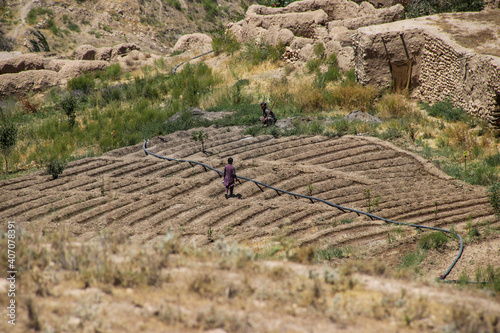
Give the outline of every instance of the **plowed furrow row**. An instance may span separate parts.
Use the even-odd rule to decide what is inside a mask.
[[[180,226],[178,216],[190,211],[198,206],[195,204],[174,204],[168,208],[163,210],[161,215],[157,216],[157,222],[152,226],[164,225],[173,226],[177,227]]]
[[[201,187],[213,182],[216,178],[215,179],[216,175],[212,175],[212,177],[208,177],[201,180],[196,179],[195,181],[191,179],[184,182],[183,183],[166,188],[153,189],[148,192],[154,194],[159,194],[170,197],[170,200],[187,192],[192,190],[201,188]]]
[[[489,202],[489,198],[485,197],[471,200],[464,201],[460,200],[452,200],[448,202],[443,202],[437,206],[437,207],[430,202],[426,202],[426,204],[420,208],[411,211],[405,214],[400,214],[393,217],[403,220],[412,220],[416,218],[425,216],[429,215],[436,216],[441,216],[441,215],[451,211],[451,212],[457,209],[470,207],[474,207],[483,205],[487,206]]]
[[[56,190],[61,191],[71,191],[75,190],[80,187],[88,185],[96,181],[95,178],[88,177],[84,176],[78,176],[77,178],[73,178],[68,182],[64,184],[59,188]]]
[[[212,207],[204,207],[206,208],[202,211],[198,211],[196,216],[191,217],[191,220],[187,226],[188,226],[188,230],[192,230],[197,228],[201,225],[209,225],[214,218],[212,215],[219,215],[219,211],[216,208]],[[224,199],[220,199],[222,200],[226,200],[225,197]]]
[[[17,207],[21,205],[26,205],[29,203],[40,199],[40,196],[37,194],[29,194],[31,195],[27,195],[13,198],[13,199],[3,201],[0,205],[0,213],[9,209]]]
[[[127,161],[115,160],[117,161],[112,161],[112,163],[102,167],[92,170],[94,171],[87,172],[88,177],[89,176],[94,177],[108,173],[109,173],[115,170],[128,166],[131,163]]]
[[[480,209],[475,210],[471,210],[467,208],[459,209],[455,211],[451,211],[444,213],[438,213],[437,219],[433,214],[428,214],[421,217],[412,221],[410,219],[409,223],[419,224],[432,226],[435,225],[439,225],[445,222],[449,223],[452,221],[456,223],[464,222],[481,217],[488,216],[492,215],[490,210],[488,208],[480,207]],[[477,205],[472,205],[471,208],[473,208]]]
[[[18,182],[7,185],[2,187],[2,190],[14,191],[23,189],[28,188],[37,184],[44,182],[46,180],[39,177],[35,178],[32,178]]]
[[[120,177],[124,177],[124,176],[136,171],[140,169],[146,168],[150,166],[155,164],[155,162],[151,161],[145,162],[147,161],[136,161],[138,162],[134,162],[130,163],[127,167],[124,167],[119,170],[115,171],[110,174],[110,177],[115,177],[113,178]]]
[[[103,205],[107,202],[106,198],[102,197],[92,197],[85,201],[72,205],[72,206],[62,209],[58,211],[50,217],[50,220],[54,222],[58,222],[71,219],[75,217],[83,212],[93,209],[98,206]]]
[[[317,243],[322,239],[329,238],[328,244],[332,246],[345,246],[357,244],[363,241],[375,242],[378,239],[384,239],[390,230],[384,227],[379,227],[368,224],[357,225],[356,229],[343,232],[327,230],[321,230],[318,232],[311,235],[307,235],[297,241],[297,245],[302,246]]]
[[[235,206],[232,206],[228,207],[212,218],[209,222],[210,223],[212,227],[218,227],[223,224],[225,220],[230,218],[237,212],[241,209],[241,207]]]
[[[210,224],[210,220],[214,218],[209,215],[213,215],[216,211],[213,207],[207,206],[196,206],[191,209],[180,214],[176,217],[176,221],[178,221],[178,224],[186,227],[187,231],[191,230],[193,225],[198,222],[208,225]],[[219,214],[214,214],[217,215]]]
[[[256,158],[277,152],[285,153],[287,150],[292,149],[296,147],[298,142],[302,142],[296,138],[282,138],[276,139],[272,137],[267,137],[267,141],[262,141],[257,144],[259,145],[247,146],[243,147],[234,155],[238,156],[242,159]],[[312,144],[316,143],[316,140],[311,140],[311,143],[301,143],[305,145]]]
[[[262,151],[258,151],[256,155],[255,153],[250,157],[254,158],[262,156],[266,156],[267,159],[276,161],[288,158],[288,157],[297,155],[301,151],[305,149],[309,149],[311,150],[316,149],[317,145],[329,140],[328,138],[318,137],[311,138],[300,140],[300,138],[291,138],[287,141],[285,141],[281,144],[275,146],[273,141],[269,146],[268,149]]]
[[[329,162],[333,160],[354,159],[360,156],[364,156],[374,152],[380,152],[380,147],[372,145],[367,145],[362,142],[347,143],[342,141],[342,143],[333,141],[329,146],[321,147],[321,151],[319,154],[317,150],[308,151],[304,153],[298,154],[294,157],[290,159],[295,162],[302,162],[307,161],[307,164],[317,164]]]
[[[251,151],[255,149],[259,149],[262,145],[264,143],[270,140],[273,137],[265,136],[260,136],[256,137],[250,137],[242,138],[229,144],[227,144],[219,148],[221,152],[220,154],[221,158],[228,158],[226,157],[237,155],[243,152]],[[280,149],[278,144],[277,149]]]
[[[29,201],[29,203],[22,203],[18,205],[9,207],[9,208],[4,210],[0,215],[0,217],[8,217],[16,215],[26,214],[30,211],[54,202],[61,199],[60,197],[52,196],[38,196],[37,200]]]
[[[39,192],[46,191],[52,189],[56,189],[59,187],[64,187],[64,186],[72,181],[72,179],[68,177],[63,177],[57,179],[44,182],[30,187],[30,190],[41,191]]]
[[[79,224],[83,224],[88,222],[97,223],[99,218],[107,215],[107,221],[106,221],[108,225],[112,223],[114,219],[113,217],[113,213],[119,210],[124,210],[127,206],[131,205],[134,201],[121,198],[120,199],[109,201],[104,205],[99,206],[91,210],[84,213],[79,216],[78,221]]]
[[[47,216],[64,208],[68,207],[77,203],[82,199],[76,196],[72,197],[60,198],[56,201],[50,204],[44,205],[38,208],[22,214],[23,218],[27,221],[33,221],[39,219],[40,217]]]
[[[380,180],[385,181],[399,179],[410,178],[414,179],[421,169],[413,164],[406,164],[406,165],[391,167],[382,167],[377,170],[377,169],[366,171],[359,171],[358,175],[368,177],[374,180]]]
[[[73,161],[69,163],[65,169],[66,171],[70,171],[73,172],[73,169],[82,167],[89,164],[94,163],[98,160],[100,159],[98,158],[84,158],[84,159]]]
[[[257,206],[259,207],[241,208],[239,208],[244,210],[240,211],[236,220],[236,218],[232,221],[229,222],[228,226],[232,228],[246,224],[256,225],[258,220],[261,218],[266,218],[262,216],[271,212],[277,208],[271,207]]]
[[[237,146],[241,140],[246,140],[251,141],[252,136],[234,135],[232,136],[224,136],[219,139],[215,140],[209,138],[209,141],[205,145],[206,150],[218,154],[223,153],[227,148]]]
[[[191,167],[189,163],[183,162],[173,162],[174,164],[169,165],[164,168],[164,170],[160,171],[156,174],[156,178],[160,178],[171,177],[177,175],[178,172],[185,170]]]
[[[343,171],[357,171],[357,172],[381,168],[382,167],[395,167],[408,164],[409,159],[397,156],[394,152],[389,151],[385,151],[382,153],[378,153],[374,154],[370,152],[362,153],[356,156],[346,158],[333,155],[329,156],[329,161],[319,161],[319,163],[312,162],[311,164],[317,164],[329,169],[339,169]]]
[[[132,214],[129,215],[125,220],[126,224],[131,227],[136,225],[140,223],[143,225],[148,225],[152,223],[147,220],[156,216],[164,210],[164,208],[160,206],[149,205],[141,208],[137,210]]]
[[[97,159],[91,161],[93,162],[80,166],[77,166],[68,170],[64,170],[63,176],[70,176],[78,174],[83,174],[88,171],[97,169],[105,166],[114,163],[114,161],[102,158]]]
[[[0,188],[2,188],[13,185],[21,183],[30,181],[37,180],[37,177],[35,177],[31,175],[31,176],[26,177],[12,178],[14,179],[4,180],[0,181]]]
[[[146,207],[150,207],[154,202],[149,199],[136,201],[134,197],[134,201],[127,205],[119,208],[110,218],[111,223],[117,222],[121,225],[128,225],[129,222],[128,217],[135,214],[137,211],[142,209]]]
[[[131,176],[136,178],[140,177],[155,176],[156,178],[156,173],[161,170],[171,165],[175,164],[175,162],[173,162],[162,160],[155,158],[155,160],[148,160],[152,162],[150,166],[141,169],[132,174]]]
[[[178,156],[189,156],[194,149],[200,150],[200,144],[193,141],[190,134],[186,133],[185,137],[167,141],[161,144],[162,147],[157,147],[162,150],[157,151],[154,146],[150,149],[148,148],[150,151],[160,155],[166,156],[170,156],[175,153]],[[224,140],[225,137],[229,137],[230,141],[232,133],[233,140],[235,135],[242,135],[229,132],[228,134],[227,132],[222,135],[218,134],[214,135],[212,134],[209,138],[206,148],[214,142],[212,141]],[[188,155],[184,155],[189,151]]]
[[[147,181],[143,181],[139,183],[127,184],[125,186],[121,187],[119,192],[122,193],[135,193],[140,191],[144,191],[149,187],[157,185],[158,183],[157,181],[153,181],[149,182]],[[151,194],[146,191],[145,193],[149,194]]]

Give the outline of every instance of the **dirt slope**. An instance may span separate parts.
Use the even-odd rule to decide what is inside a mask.
[[[103,229],[120,230],[139,243],[154,241],[170,231],[180,233],[184,242],[201,246],[213,246],[207,235],[212,229],[212,240],[223,237],[229,242],[235,241],[259,251],[265,251],[278,235],[293,239],[300,246],[311,244],[322,247],[329,245],[350,250],[350,258],[381,258],[395,268],[404,253],[415,250],[420,234],[412,228],[399,228],[352,213],[344,213],[335,208],[286,195],[277,196],[277,192],[267,189],[262,192],[254,183],[246,182],[235,188],[241,198],[225,199],[222,181],[214,171],[205,172],[201,166],[192,167],[187,163],[172,162],[145,155],[140,144],[110,152],[101,157],[84,159],[70,164],[61,178],[54,180],[41,172],[0,182],[0,219],[15,220],[27,229],[48,232],[65,228],[82,240],[92,238]],[[202,153],[200,145],[192,141],[189,132],[180,132],[151,140],[147,147],[153,152],[164,156],[201,161],[222,171],[228,157],[233,157],[238,174],[294,193],[305,194],[312,188],[312,195],[343,206],[372,213],[391,220],[454,229],[465,238],[467,226],[476,225],[482,236],[480,241],[468,242],[464,256],[450,277],[457,278],[463,267],[472,272],[478,264],[481,268],[487,264],[500,265],[498,234],[489,232],[500,224],[493,214],[485,188],[460,183],[451,179],[428,162],[378,139],[360,136],[328,137],[290,137],[276,138],[269,136],[253,137],[243,135],[240,128],[205,128],[209,136],[207,154]],[[424,275],[433,278],[443,273],[457,254],[458,242],[452,241],[441,251],[429,255],[424,267]]]

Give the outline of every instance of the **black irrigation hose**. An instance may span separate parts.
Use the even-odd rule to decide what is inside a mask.
[[[345,213],[346,211],[355,213],[359,216],[364,215],[368,216],[371,220],[376,219],[389,223],[417,228],[418,230],[427,229],[449,233],[459,238],[460,244],[459,252],[445,273],[438,276],[442,281],[447,277],[460,258],[463,252],[463,241],[461,237],[458,233],[445,229],[421,225],[399,222],[390,220],[368,213],[350,208],[344,207],[319,198],[299,194],[282,190],[249,178],[238,176],[238,179],[241,179],[252,182],[263,192],[262,187],[266,187],[276,191],[278,195],[282,195],[279,192],[293,196],[297,199],[299,197],[309,199],[313,204],[316,200],[338,209]],[[220,177],[223,177],[223,172],[200,162],[166,157],[148,151],[146,145],[148,141],[144,140],[143,145],[143,149],[147,155],[151,155],[158,158],[178,162],[188,162],[192,166],[194,164],[201,165],[205,170],[209,169],[217,172]],[[453,280],[447,280],[446,282],[457,282]]]
[[[210,50],[210,51],[204,53],[196,56],[187,60],[183,62],[182,62],[174,67],[173,72],[175,74],[177,74],[176,69],[185,63],[200,57],[211,53],[215,51],[214,50]]]

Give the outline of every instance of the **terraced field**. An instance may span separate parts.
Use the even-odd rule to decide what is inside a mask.
[[[241,197],[225,199],[223,186],[217,173],[188,163],[170,162],[145,154],[140,144],[110,152],[100,157],[84,159],[70,163],[57,181],[40,171],[26,176],[0,182],[0,220],[16,220],[24,229],[48,232],[65,228],[82,240],[91,238],[104,229],[119,231],[139,242],[153,241],[171,231],[177,232],[185,242],[199,246],[213,246],[213,240],[223,237],[261,251],[270,245],[278,235],[295,240],[296,245],[331,246],[350,249],[350,256],[364,258],[380,257],[390,265],[395,267],[404,253],[415,250],[421,233],[412,228],[398,227],[351,213],[345,213],[333,207],[265,189],[261,190],[252,182],[244,182],[234,190]],[[222,171],[228,157],[232,157],[238,174],[287,191],[313,196],[347,207],[372,213],[391,220],[456,230],[460,234],[466,234],[466,228],[472,223],[483,232],[487,228],[498,228],[500,223],[493,213],[485,189],[457,182],[421,158],[375,138],[359,136],[327,137],[281,137],[243,135],[240,128],[212,128],[203,129],[209,136],[205,153],[201,152],[201,145],[191,140],[191,131],[154,138],[148,142],[148,149],[159,155],[202,162]],[[462,269],[487,264],[500,265],[498,231],[469,244],[450,278],[457,278]],[[424,266],[426,274],[437,276],[445,270],[457,254],[458,242],[452,240],[444,249],[429,255]]]

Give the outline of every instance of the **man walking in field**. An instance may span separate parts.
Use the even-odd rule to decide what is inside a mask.
[[[226,187],[226,191],[225,195],[226,199],[234,196],[233,193],[234,186],[237,179],[235,168],[232,164],[233,164],[233,160],[230,156],[230,158],[228,158],[228,164],[225,166],[224,171],[224,178],[223,183]],[[230,193],[228,197],[228,189]]]

